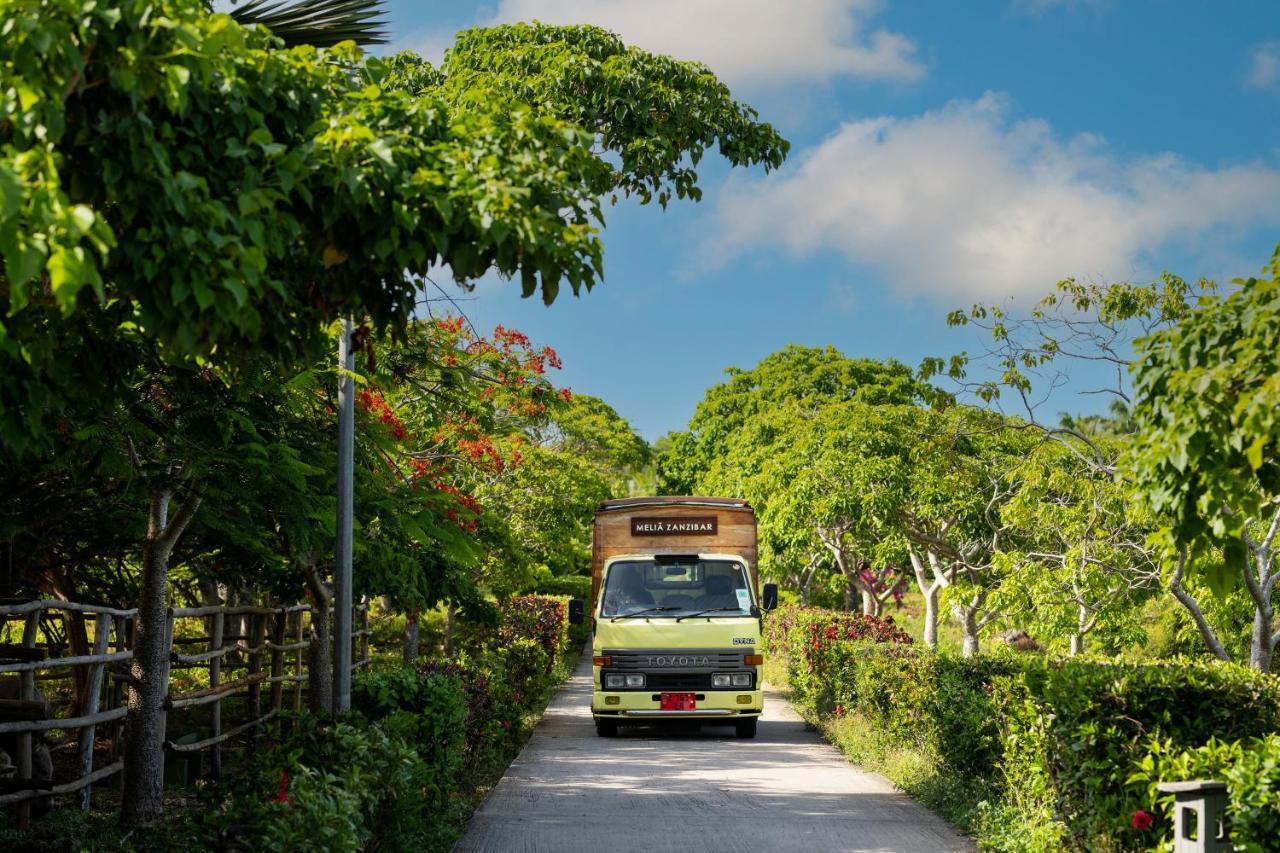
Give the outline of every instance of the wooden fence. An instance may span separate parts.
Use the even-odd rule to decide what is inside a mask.
[[[17,675],[17,697],[0,697],[0,746],[14,763],[0,765],[0,806],[17,804],[19,825],[27,825],[33,799],[78,793],[80,808],[89,809],[92,785],[122,771],[124,764],[121,747],[124,721],[127,715],[126,692],[137,611],[59,601],[44,600],[0,605],[0,638],[10,635],[10,622],[21,621],[20,643],[0,642],[0,683]],[[169,663],[165,673],[165,751],[197,762],[207,753],[209,774],[222,772],[223,744],[244,734],[254,748],[265,724],[285,709],[301,710],[306,681],[310,604],[283,606],[213,606],[170,609],[168,619]],[[38,778],[36,762],[46,732],[68,732],[62,746],[76,745],[75,776],[62,781]],[[61,620],[64,637],[71,637],[73,613],[92,627],[91,654],[50,656],[51,644],[37,641]],[[57,716],[57,706],[38,694],[35,683],[64,681],[82,676],[80,711],[77,716]],[[360,602],[354,606],[353,670],[369,664],[368,602]],[[175,693],[171,677],[174,669],[207,671],[208,685]],[[208,736],[170,738],[168,733],[193,724],[192,712],[209,705],[208,716],[194,724]],[[224,701],[243,700],[238,722],[224,726]],[[109,747],[95,761],[95,743],[100,727],[109,727]]]

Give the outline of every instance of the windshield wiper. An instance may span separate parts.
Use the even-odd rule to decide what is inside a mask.
[[[679,622],[686,618],[693,618],[717,612],[726,612],[730,611],[744,615],[739,607],[720,607],[706,609],[693,613],[687,614],[677,617],[676,621]]]
[[[673,606],[658,606],[644,609],[630,613],[620,614],[611,618],[611,622],[615,622],[621,619],[629,618],[659,612],[666,612],[681,609]]]

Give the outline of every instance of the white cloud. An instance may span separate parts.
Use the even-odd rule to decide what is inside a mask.
[[[1256,48],[1251,57],[1249,70],[1244,80],[1248,86],[1256,88],[1270,88],[1280,82],[1280,42],[1268,42]]]
[[[1257,164],[1208,169],[1165,154],[1130,160],[1110,152],[1098,137],[1057,138],[1047,123],[1037,120],[1010,122],[1007,97],[989,93],[976,102],[954,102],[943,109],[911,118],[882,117],[850,123],[770,177],[732,181],[722,197],[717,226],[723,257],[766,243],[779,244],[800,255],[824,251],[841,252],[851,263],[879,269],[899,290],[918,294],[993,298],[1021,292],[1040,294],[1063,276],[1116,279],[1148,273],[1153,252],[1172,243],[1209,244],[1216,250],[1232,233],[1280,224],[1280,170]]]
[[[903,35],[870,25],[882,5],[878,0],[501,0],[490,23],[538,20],[549,24],[591,23],[618,33],[629,44],[680,58],[700,60],[731,83],[763,83],[842,76],[885,79],[915,80],[922,76],[924,68],[915,58],[915,44]]]

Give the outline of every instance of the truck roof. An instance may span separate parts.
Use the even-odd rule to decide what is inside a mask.
[[[656,506],[699,506],[750,509],[750,504],[745,500],[737,498],[698,496],[657,496],[653,497],[640,497],[605,500],[598,505],[597,512],[621,509],[626,509]]]

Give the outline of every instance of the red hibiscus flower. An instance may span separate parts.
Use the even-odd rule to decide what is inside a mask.
[[[1153,820],[1153,816],[1148,812],[1141,810],[1136,810],[1131,819],[1131,826],[1136,829],[1142,830],[1146,830],[1151,827]]]

